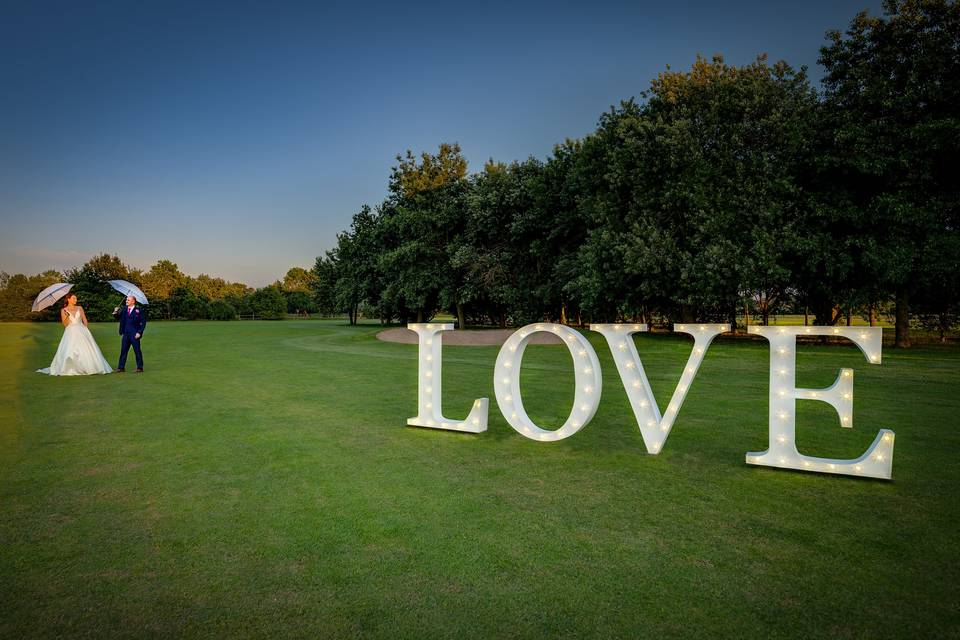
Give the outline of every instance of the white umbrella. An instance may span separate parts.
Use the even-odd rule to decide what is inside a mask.
[[[137,286],[124,280],[109,280],[108,283],[116,290],[126,296],[134,296],[136,300],[142,304],[149,304],[146,296]]]
[[[66,295],[74,285],[71,283],[56,283],[46,288],[39,293],[32,306],[32,311],[37,312],[49,307]]]

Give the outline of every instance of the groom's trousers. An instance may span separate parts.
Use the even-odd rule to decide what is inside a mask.
[[[132,345],[135,355],[136,363],[138,369],[143,369],[143,358],[140,343],[140,339],[138,339],[125,333],[122,337],[121,351],[118,366],[119,369],[124,369],[129,349]]]

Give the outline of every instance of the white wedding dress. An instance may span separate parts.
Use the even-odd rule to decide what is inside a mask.
[[[50,367],[38,370],[38,372],[51,375],[82,375],[111,373],[112,369],[102,354],[96,342],[88,328],[83,324],[80,312],[71,313],[66,311],[71,320],[65,328],[60,343]]]

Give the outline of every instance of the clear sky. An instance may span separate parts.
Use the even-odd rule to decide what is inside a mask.
[[[188,274],[206,273],[261,286],[281,277],[291,265],[310,267],[364,202],[374,205],[383,198],[394,155],[406,149],[435,151],[439,142],[459,142],[474,171],[489,157],[502,161],[547,156],[556,142],[589,133],[608,106],[640,93],[665,66],[686,70],[697,55],[723,54],[730,63],[745,64],[761,53],[808,68],[816,81],[822,73],[815,63],[827,29],[844,28],[859,9],[880,13],[880,0],[809,0],[802,2],[605,2],[358,3],[214,1],[111,2],[0,0],[0,271],[30,273],[79,265],[98,252],[114,253],[133,266],[146,268],[162,257],[172,259]]]

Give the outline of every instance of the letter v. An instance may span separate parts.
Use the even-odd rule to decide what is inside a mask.
[[[661,414],[634,343],[631,337],[634,333],[648,331],[647,325],[605,324],[591,324],[590,329],[604,335],[611,350],[648,453],[658,454],[670,432],[676,417],[709,346],[716,336],[730,329],[727,324],[675,325],[675,331],[692,335],[696,341],[666,411]]]

